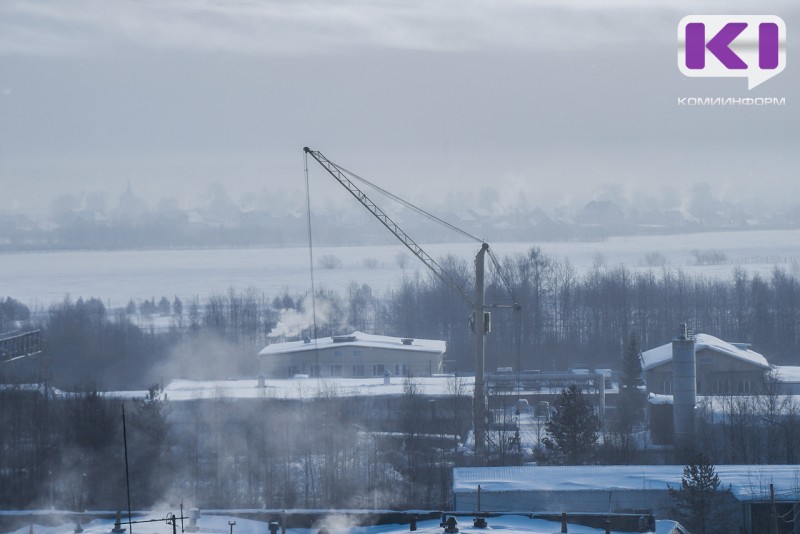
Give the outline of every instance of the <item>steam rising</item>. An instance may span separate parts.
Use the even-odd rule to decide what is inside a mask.
[[[166,359],[155,367],[152,373],[152,380],[157,381],[163,378],[169,380],[175,377],[198,380],[213,380],[227,377],[254,376],[256,370],[251,351],[236,344],[219,335],[207,332],[185,339],[174,348]]]
[[[281,310],[279,319],[276,326],[272,329],[268,335],[270,337],[294,337],[298,336],[305,330],[314,325],[314,311],[310,305],[302,310],[297,310],[290,308]],[[317,327],[328,323],[331,316],[332,308],[330,301],[318,298],[315,305],[316,311],[316,321]]]

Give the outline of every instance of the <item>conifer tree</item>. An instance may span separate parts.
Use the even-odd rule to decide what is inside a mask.
[[[719,503],[718,488],[720,484],[719,478],[715,471],[715,467],[704,454],[699,453],[693,462],[684,467],[680,490],[670,488],[670,494],[676,502],[676,511],[688,528],[700,534],[704,534],[712,532],[711,528],[713,515]]]
[[[556,451],[563,456],[564,464],[573,465],[584,464],[597,444],[599,423],[591,404],[579,388],[573,384],[562,391],[555,402],[554,413],[551,419],[546,425],[547,436],[542,440],[546,447]]]
[[[634,431],[637,424],[642,419],[645,397],[645,393],[639,387],[641,375],[641,368],[639,344],[636,335],[631,333],[623,356],[617,417],[612,427],[622,454],[621,460],[625,463],[629,463],[635,449]]]

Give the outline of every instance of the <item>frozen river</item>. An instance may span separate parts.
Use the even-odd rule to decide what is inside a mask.
[[[310,286],[308,247],[286,248],[266,248],[236,249],[88,251],[13,253],[0,255],[0,297],[11,296],[27,304],[46,306],[69,295],[73,298],[97,296],[112,306],[122,306],[130,300],[178,296],[183,299],[223,292],[231,288],[239,290],[254,288],[270,297],[286,291],[293,295],[306,293]],[[646,254],[657,252],[666,260],[666,268],[681,269],[688,273],[728,278],[737,264],[751,273],[769,274],[776,264],[796,274],[800,257],[800,230],[770,230],[762,231],[699,233],[686,235],[617,237],[597,242],[498,243],[491,246],[498,256],[526,253],[532,246],[539,246],[547,255],[569,259],[578,272],[584,272],[596,264],[660,271],[663,267],[647,267]],[[317,261],[324,256],[335,256],[342,264],[336,268],[315,268],[316,287],[341,290],[354,281],[369,284],[377,294],[387,291],[405,276],[427,275],[425,268],[400,245],[375,246],[315,247],[314,254]],[[479,246],[471,243],[425,244],[424,249],[435,258],[451,254],[470,262]],[[713,250],[725,253],[727,260],[717,265],[696,265],[693,250]],[[404,268],[397,258],[400,253],[406,255]]]

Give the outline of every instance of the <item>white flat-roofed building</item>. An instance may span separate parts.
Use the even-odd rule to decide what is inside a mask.
[[[355,330],[352,334],[271,344],[258,353],[262,363],[262,372],[269,378],[289,378],[299,375],[318,377],[341,377],[348,378],[371,377],[383,377],[388,373],[394,376],[429,376],[442,372],[443,358],[446,348],[446,341],[395,337],[366,334]]]
[[[588,466],[538,466],[466,467],[453,469],[453,510],[460,512],[471,512],[478,509],[478,489],[480,485],[480,510],[487,512],[621,513],[648,510],[657,518],[672,518],[675,503],[668,488],[680,489],[684,465],[622,465]],[[796,532],[794,523],[800,515],[800,488],[797,483],[800,465],[715,465],[715,471],[720,480],[719,491],[721,499],[714,505],[728,513],[733,532],[765,533],[772,509],[780,516],[786,518],[786,532]]]

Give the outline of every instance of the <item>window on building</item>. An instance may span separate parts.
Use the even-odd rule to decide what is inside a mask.
[[[353,365],[353,369],[352,376],[355,377],[361,377],[365,376],[365,374],[364,365]]]
[[[747,393],[751,393],[751,381],[747,379],[746,379],[739,381],[739,392],[747,394]]]
[[[334,356],[337,357],[342,357],[343,355],[343,351],[341,350],[334,350]]]
[[[340,365],[331,365],[330,368],[330,376],[333,377],[341,377],[342,375],[342,366]]]
[[[291,378],[300,373],[299,368],[296,366],[289,366],[288,369],[288,377]]]
[[[662,393],[667,395],[672,394],[671,384],[671,380],[664,380],[662,383]]]
[[[383,376],[385,372],[385,365],[381,364],[374,364],[373,367],[373,376]]]
[[[313,365],[311,366],[310,367],[310,371],[309,376],[314,377],[320,377],[321,375],[321,366],[319,365]]]
[[[394,375],[397,376],[406,376],[408,375],[407,364],[395,364],[394,369]]]
[[[353,356],[359,358],[357,357],[361,357],[362,353],[362,351],[357,349],[355,350],[353,350]]]

